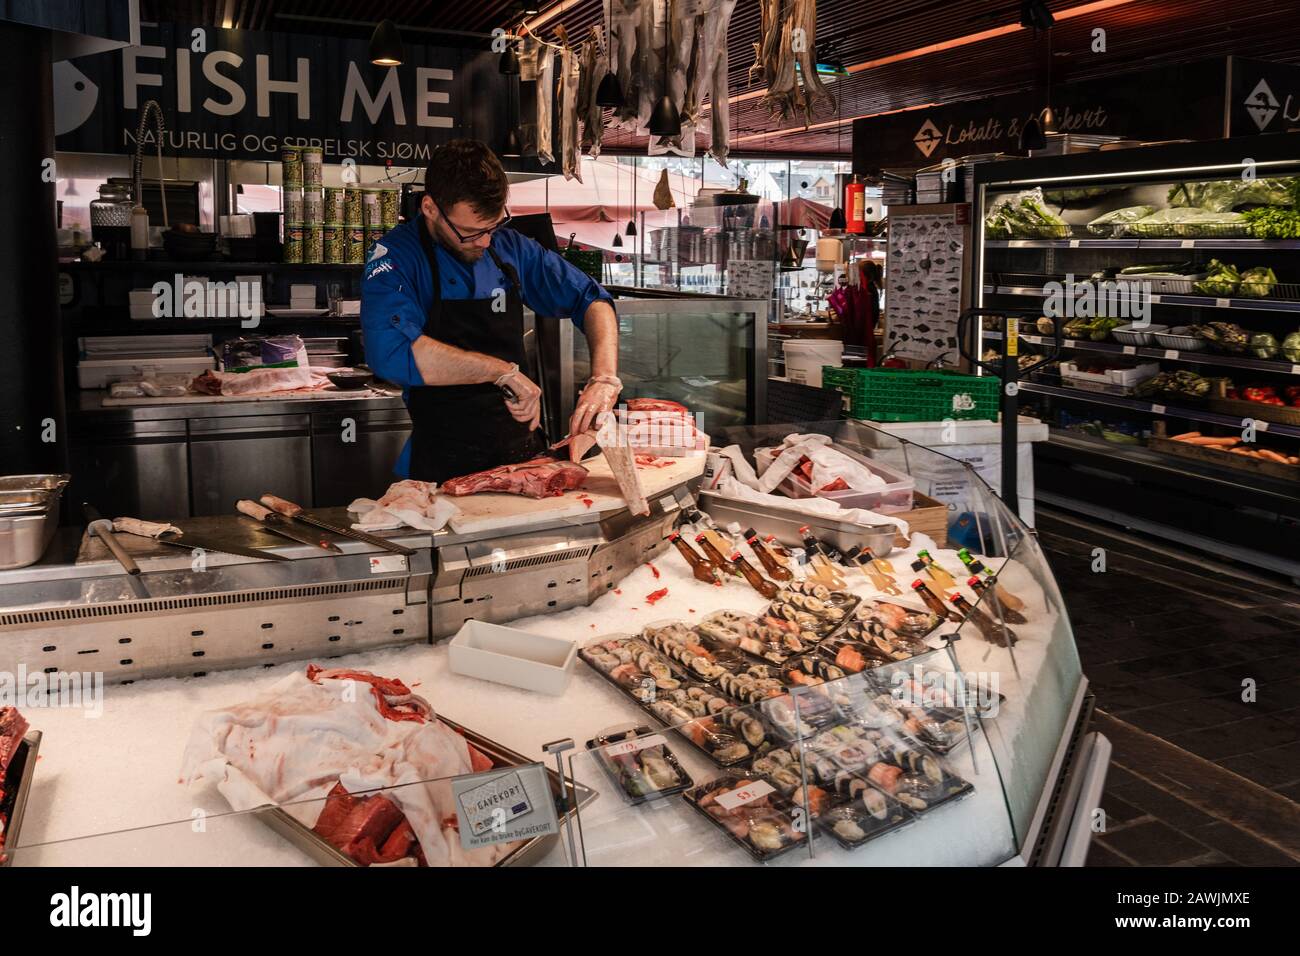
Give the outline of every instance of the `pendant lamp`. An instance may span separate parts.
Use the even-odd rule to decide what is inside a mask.
[[[616,232],[613,238],[612,246],[616,248],[621,248],[623,245],[623,239],[622,235]]]
[[[657,136],[678,136],[681,131],[681,116],[670,95],[669,86],[669,58],[671,46],[671,33],[670,24],[665,24],[665,41],[663,54],[664,62],[664,92],[649,120],[648,128],[650,133]]]
[[[499,73],[503,75],[518,75],[520,72],[520,66],[518,58],[514,48],[514,44],[508,44],[505,51],[501,55],[499,62]]]
[[[842,231],[846,229],[846,216],[843,208],[837,206],[832,211],[829,218],[828,227],[828,231]]]
[[[630,216],[624,233],[629,237],[636,237],[637,233],[637,228],[635,222],[636,200],[636,180],[635,165],[633,165],[632,180],[633,187],[632,194],[632,205],[630,211]]]
[[[605,33],[606,41],[604,45],[608,64],[607,71],[598,86],[596,93],[596,104],[601,107],[612,108],[621,107],[624,103],[624,97],[622,88],[614,69],[611,53],[611,46],[608,40],[610,36],[612,23],[607,20]]]
[[[520,139],[517,128],[512,127],[508,132],[502,156],[508,158],[519,158],[522,154]]]
[[[384,66],[396,66],[402,63],[404,55],[402,40],[396,26],[391,19],[384,19],[375,27],[369,42],[369,53],[372,64]]]
[[[1032,151],[1046,148],[1046,142],[1042,127],[1036,117],[1030,119],[1023,128],[1019,141],[1019,146],[1022,151]]]

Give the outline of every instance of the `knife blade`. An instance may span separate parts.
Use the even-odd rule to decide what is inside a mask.
[[[272,552],[224,544],[214,544],[201,539],[193,538],[188,536],[183,539],[168,533],[151,539],[160,543],[192,551],[196,549],[239,556],[260,559],[284,561],[293,559]]]
[[[299,542],[335,553],[342,554],[342,549],[318,534],[314,535],[297,530],[291,520],[252,500],[246,499],[237,502],[237,511],[262,523],[267,530]]]
[[[261,499],[261,503],[280,516],[297,520],[327,531],[374,545],[390,552],[413,556],[417,551],[368,533],[326,522],[307,512],[300,506],[290,501],[266,493]]]

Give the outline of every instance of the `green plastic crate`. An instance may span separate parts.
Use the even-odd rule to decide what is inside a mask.
[[[895,422],[987,419],[998,421],[1000,401],[998,380],[990,376],[977,376],[945,370],[874,369],[823,367],[823,387],[837,389],[849,398],[848,411],[854,419]]]

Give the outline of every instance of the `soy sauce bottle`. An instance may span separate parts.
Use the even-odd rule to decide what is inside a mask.
[[[701,532],[695,538],[696,543],[717,568],[735,576],[740,576],[741,572],[723,555],[707,537],[705,532]]]
[[[927,550],[919,550],[918,559],[923,562],[928,572],[942,589],[951,589],[957,587],[956,582],[951,574],[937,564]]]
[[[819,551],[829,561],[833,563],[843,562],[843,554],[833,546],[821,541],[812,534],[809,526],[804,526],[799,529],[799,533],[802,537],[806,549]]]
[[[982,580],[977,574],[971,576],[966,583],[977,595],[990,602],[996,611],[1000,613],[1005,621],[1015,624],[1024,624],[1028,623],[1027,619],[1019,612],[1011,608],[1003,608],[998,598],[996,586],[990,588],[990,581]]]
[[[996,573],[986,567],[971,555],[968,549],[962,548],[957,553],[959,558],[970,572],[974,575],[982,573],[995,585],[995,593],[1003,607],[1015,611],[1023,611],[1026,606],[1024,600],[1015,595],[1004,587],[997,579]]]
[[[913,582],[911,586],[917,593],[931,611],[938,615],[940,619],[960,623],[963,617],[946,606],[943,602],[931,589],[924,580],[918,579]]]
[[[675,531],[669,535],[669,540],[688,563],[695,578],[703,583],[714,584],[718,582],[718,570],[710,561],[703,557],[683,539],[679,533]]]
[[[750,528],[744,531],[745,540],[771,578],[778,581],[787,581],[793,578],[792,572],[778,561],[775,556],[770,553],[767,548],[759,539],[754,529]]]
[[[780,590],[777,584],[765,578],[737,551],[731,557],[732,565],[737,568],[751,586],[764,597],[770,600],[776,597]]]
[[[960,593],[955,593],[949,596],[950,603],[973,621],[977,628],[988,642],[1004,647],[1008,646],[1008,641],[1013,645],[1018,641],[1014,633],[1009,629],[1005,630],[980,610],[972,605]]]

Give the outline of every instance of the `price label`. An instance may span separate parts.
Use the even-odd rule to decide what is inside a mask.
[[[1132,346],[1123,346],[1122,353],[1126,355],[1136,355],[1136,347]]]
[[[1080,240],[1076,239],[1070,239],[1069,242],[1069,248],[1076,249],[1080,247]]]
[[[1155,304],[1160,304],[1162,300],[1162,296],[1159,294],[1152,294],[1149,298],[1150,303]]]
[[[1185,249],[1190,248],[1194,248],[1195,241],[1191,239],[1183,239],[1180,243],[1180,247]]]
[[[1264,420],[1255,420],[1254,425],[1256,431],[1268,431],[1270,423]]]
[[[1164,351],[1164,359],[1177,359],[1179,356],[1179,350],[1168,350],[1168,349]]]
[[[654,734],[643,737],[639,737],[607,745],[604,749],[605,753],[611,757],[627,755],[655,746],[667,745],[667,740],[660,734]]]
[[[378,556],[370,556],[369,561],[370,573],[374,574],[404,572],[408,570],[407,556],[402,554],[385,554]]]
[[[1215,307],[1220,308],[1226,308],[1230,307],[1230,300],[1227,298],[1215,298]]]
[[[1076,344],[1075,340],[1069,339],[1064,339],[1062,343],[1063,347],[1068,348],[1074,348]]]
[[[1293,364],[1291,367],[1291,375],[1300,375],[1300,364]]]
[[[774,788],[763,780],[755,780],[739,788],[730,791],[717,797],[717,803],[726,810],[730,811],[760,799],[774,792]]]
[[[1159,404],[1152,404],[1151,409],[1152,413],[1159,415],[1166,413],[1166,406]]]

